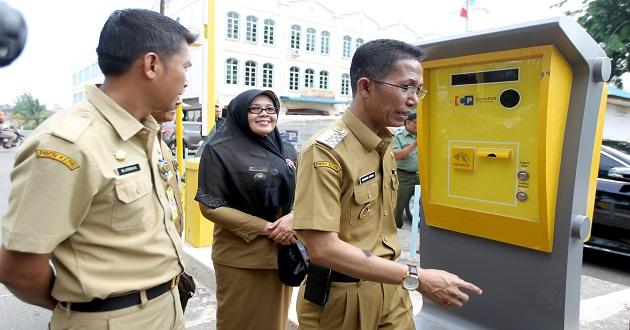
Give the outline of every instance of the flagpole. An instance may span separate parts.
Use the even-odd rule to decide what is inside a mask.
[[[466,0],[466,32],[468,32],[468,25],[470,12],[469,11],[469,0]]]

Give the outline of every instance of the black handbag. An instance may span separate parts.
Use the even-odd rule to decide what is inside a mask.
[[[182,272],[179,277],[178,288],[182,310],[185,311],[188,300],[193,296],[196,290],[196,286],[193,277],[186,272]]]
[[[299,286],[304,279],[308,272],[309,258],[305,247],[299,240],[295,244],[285,245],[280,245],[278,251],[278,273],[280,281],[285,285],[295,287]]]

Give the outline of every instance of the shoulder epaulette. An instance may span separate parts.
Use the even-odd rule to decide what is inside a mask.
[[[330,128],[326,130],[316,138],[317,142],[326,146],[330,148],[335,148],[343,139],[349,132],[346,128],[336,126]]]
[[[73,143],[77,141],[79,138],[90,125],[95,118],[95,109],[82,103],[82,106],[70,109],[65,115],[63,119],[52,130],[51,134],[55,136]]]

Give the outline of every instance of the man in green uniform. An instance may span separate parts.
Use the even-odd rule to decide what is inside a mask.
[[[418,168],[417,145],[416,135],[417,131],[416,120],[416,113],[412,111],[404,121],[404,126],[400,131],[396,133],[393,139],[393,146],[394,156],[396,160],[397,172],[399,182],[398,195],[396,204],[395,215],[396,226],[402,229],[403,221],[403,213],[406,208],[408,211],[409,201],[415,190],[415,185],[419,185]]]
[[[177,211],[173,209],[174,202],[164,189],[165,169],[160,167],[158,125],[150,113],[172,111],[186,84],[186,70],[191,65],[188,47],[197,38],[176,21],[152,11],[136,9],[115,11],[103,26],[97,50],[99,66],[106,78],[102,86],[88,86],[86,100],[69,110],[57,113],[35,130],[16,155],[8,210],[2,221],[3,239],[0,249],[0,281],[22,301],[53,310],[50,329],[183,329],[184,325],[177,287],[178,276],[183,270],[181,243],[175,225]]]
[[[350,71],[353,100],[341,120],[312,137],[302,148],[299,159],[293,225],[306,245],[312,262],[306,282],[301,285],[297,303],[298,317],[301,329],[414,329],[411,304],[408,290],[418,290],[426,297],[445,307],[460,307],[470,298],[464,291],[481,294],[480,288],[448,272],[401,264],[393,261],[401,254],[393,214],[398,184],[394,156],[390,145],[392,136],[387,127],[400,126],[426,93],[422,86],[421,49],[396,40],[374,40],[359,47],[353,57]],[[331,282],[329,292],[325,292],[327,279]]]

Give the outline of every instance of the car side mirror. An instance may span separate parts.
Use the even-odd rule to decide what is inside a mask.
[[[624,181],[630,182],[630,167],[614,167],[608,170],[608,178]]]

